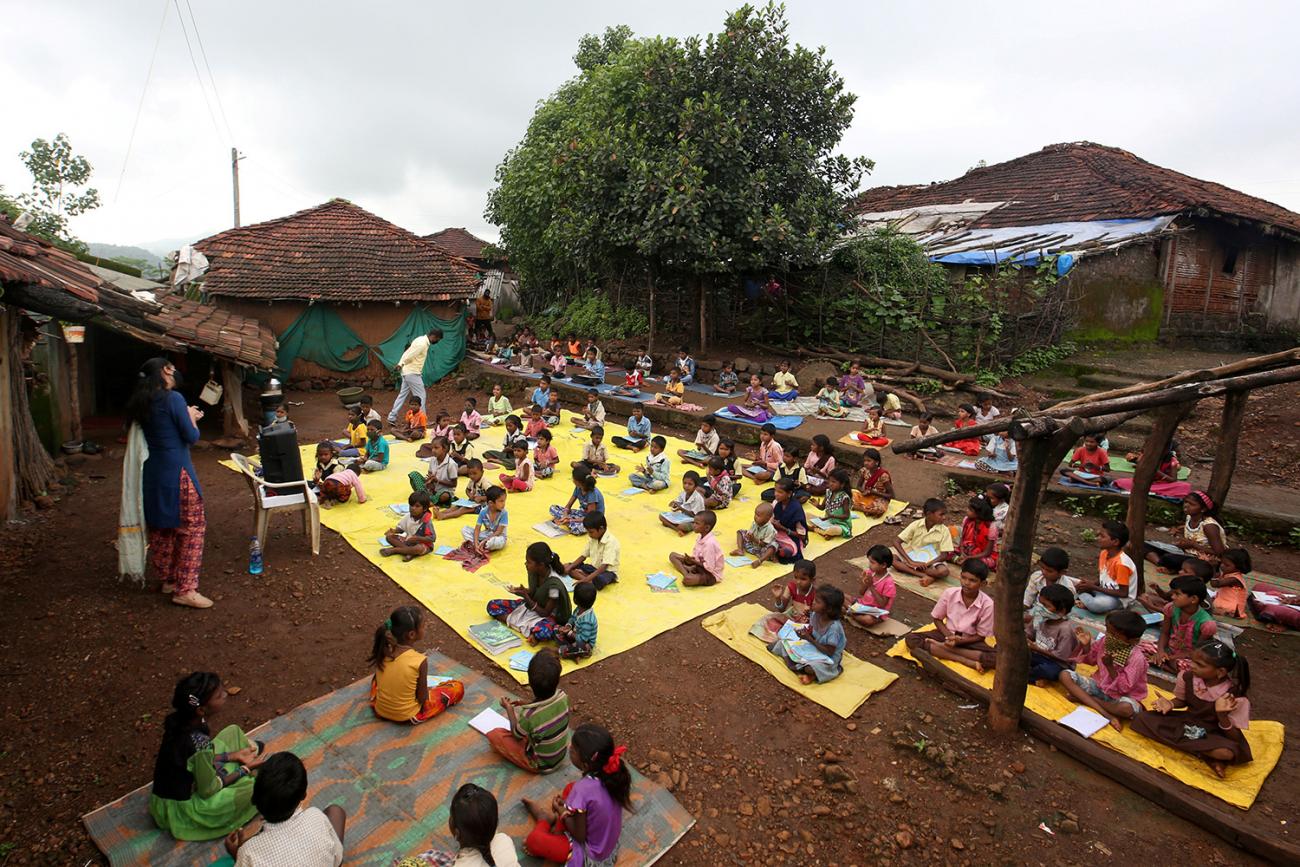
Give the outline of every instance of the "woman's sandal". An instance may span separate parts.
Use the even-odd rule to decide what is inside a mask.
[[[199,609],[205,609],[213,606],[213,601],[204,596],[197,591],[191,591],[186,593],[173,595],[171,601],[177,605]]]

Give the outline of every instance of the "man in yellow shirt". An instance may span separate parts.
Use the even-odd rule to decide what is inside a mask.
[[[433,328],[427,334],[416,337],[406,349],[396,365],[396,372],[401,376],[401,386],[395,402],[387,418],[389,425],[395,424],[409,397],[414,396],[418,397],[421,411],[427,412],[425,405],[426,392],[423,377],[423,371],[430,348],[441,340],[445,334],[441,329]]]

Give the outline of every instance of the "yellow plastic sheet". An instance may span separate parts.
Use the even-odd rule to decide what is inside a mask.
[[[1279,760],[1283,749],[1285,728],[1279,721],[1253,720],[1245,734],[1254,759],[1249,763],[1229,766],[1223,779],[1218,778],[1203,760],[1133,732],[1127,725],[1122,733],[1108,726],[1093,734],[1092,739],[1134,760],[1165,773],[1192,787],[1206,792],[1244,810],[1250,808],[1267,778]],[[1058,720],[1078,707],[1059,686],[1045,688],[1029,685],[1024,707],[1049,719]],[[992,690],[994,676],[992,672],[981,674],[956,662],[937,660],[966,679]],[[888,655],[916,662],[903,641],[899,641],[888,651]],[[1158,695],[1172,698],[1172,694],[1152,685],[1145,705],[1150,708]],[[1091,674],[1095,669],[1090,666],[1079,666],[1080,673]],[[934,629],[932,624],[919,631]]]
[[[552,479],[538,479],[534,491],[508,494],[509,543],[474,574],[463,569],[460,563],[431,554],[404,563],[399,557],[381,557],[379,539],[399,518],[388,506],[407,503],[411,491],[406,474],[413,470],[427,471],[427,462],[414,457],[418,444],[392,440],[390,465],[386,470],[362,476],[368,502],[351,501],[320,512],[322,525],[339,533],[347,542],[468,641],[522,684],[527,673],[509,669],[508,660],[518,647],[491,656],[467,634],[470,626],[487,621],[486,602],[496,598],[513,598],[505,588],[527,583],[523,554],[530,543],[543,540],[566,562],[580,556],[587,537],[548,538],[532,527],[550,519],[549,506],[565,503],[573,489],[569,462],[579,459],[589,433],[571,426],[568,412],[563,422],[551,430],[562,463]],[[676,450],[692,448],[689,442],[669,436],[666,453],[671,455],[674,486],[662,492],[627,494],[629,473],[643,457],[609,446],[609,457],[622,468],[618,476],[597,480],[605,499],[609,529],[622,544],[618,583],[601,591],[595,606],[599,629],[596,652],[586,660],[564,662],[565,673],[629,650],[655,636],[773,582],[792,571],[789,566],[769,562],[758,568],[726,566],[723,581],[711,587],[682,588],[679,592],[652,593],[644,577],[657,571],[673,572],[667,557],[673,551],[689,553],[697,537],[692,532],[681,537],[661,524],[657,516],[680,491],[680,478],[690,467],[678,459]],[[726,510],[717,512],[716,534],[726,554],[735,547],[736,532],[751,525],[762,487],[745,478],[739,495]],[[473,515],[435,522],[438,545],[460,546],[462,527],[473,526]],[[814,559],[845,542],[813,536],[805,555]],[[504,428],[487,428],[476,444],[478,451],[500,448]],[[855,514],[854,536],[884,521]],[[302,446],[304,468],[314,466],[314,443]],[[895,500],[886,514],[892,516],[907,506]],[[606,442],[622,428],[612,424],[606,426]],[[489,471],[485,478],[496,482],[500,469]],[[820,510],[808,508],[809,518],[822,515]]]
[[[705,618],[701,624],[708,632],[742,655],[758,664],[784,685],[846,719],[873,694],[889,686],[899,676],[873,664],[858,659],[845,652],[842,658],[843,674],[827,683],[802,684],[795,673],[788,668],[783,660],[771,653],[761,639],[748,632],[759,618],[771,612],[754,603],[743,603]]]

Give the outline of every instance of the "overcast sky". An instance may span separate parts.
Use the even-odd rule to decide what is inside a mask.
[[[5,106],[0,132],[0,182],[11,195],[28,188],[28,177],[16,154],[34,138],[65,132],[94,165],[104,205],[71,225],[82,240],[134,244],[199,237],[231,226],[230,147],[240,147],[243,223],[273,218],[339,196],[421,234],[454,224],[495,240],[482,214],[496,163],[523,134],[536,102],[575,72],[571,59],[579,36],[625,22],[637,33],[685,35],[718,30],[730,5],[703,0],[646,2],[358,2],[269,0],[0,1],[7,38],[0,60]],[[877,161],[868,185],[949,179],[983,159],[993,164],[1059,141],[1090,140],[1125,148],[1152,162],[1223,183],[1300,211],[1300,7],[1293,3],[1095,3],[845,2],[798,0],[787,4],[792,36],[804,45],[824,47],[858,99],[856,119],[841,149]],[[181,29],[178,7],[188,28],[192,9],[217,89],[213,93],[195,32],[189,32],[202,90]],[[143,92],[143,107],[128,160],[126,150]],[[148,88],[144,87],[161,23],[161,37]]]

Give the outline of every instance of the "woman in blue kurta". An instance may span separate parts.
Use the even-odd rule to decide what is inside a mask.
[[[175,366],[165,358],[154,358],[145,363],[140,372],[136,388],[128,404],[128,411],[134,423],[139,425],[148,449],[141,476],[141,500],[145,525],[148,529],[149,561],[162,582],[162,592],[171,595],[173,603],[196,608],[210,608],[213,603],[198,591],[206,524],[202,496],[189,448],[200,437],[197,424],[204,414],[196,407],[187,405],[182,395],[175,390],[178,378]]]

